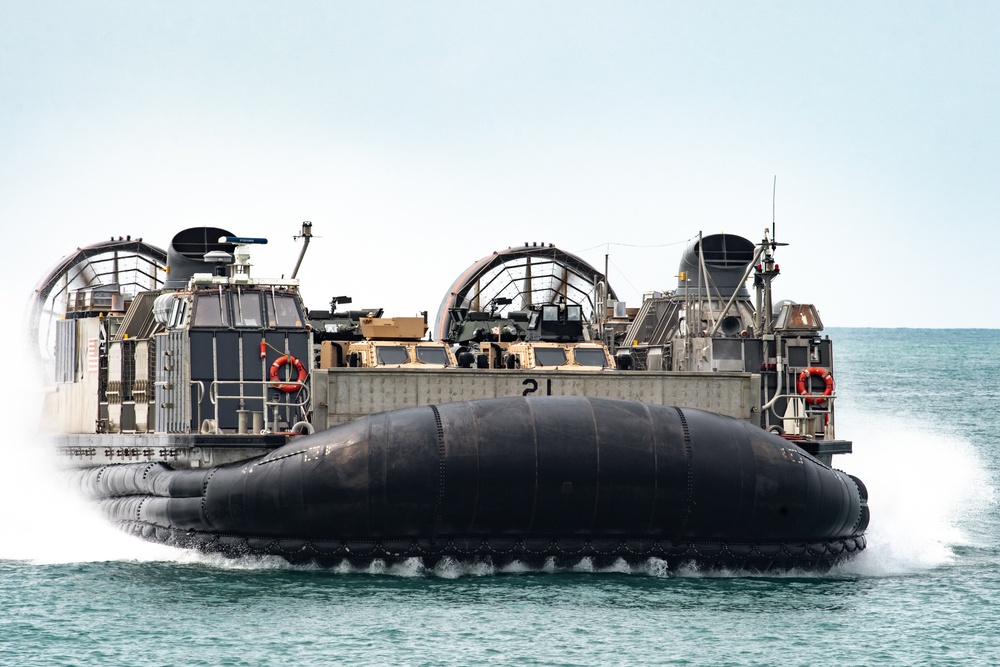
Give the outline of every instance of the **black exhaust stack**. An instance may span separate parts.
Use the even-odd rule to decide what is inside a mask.
[[[726,299],[739,289],[738,298],[749,298],[749,293],[742,282],[747,268],[755,257],[755,245],[747,239],[736,235],[726,234],[714,234],[697,239],[689,245],[680,262],[677,295],[682,296],[721,296]],[[699,256],[699,250],[704,257],[704,264],[710,280],[701,275],[701,262]]]
[[[174,236],[167,250],[167,264],[168,270],[167,279],[164,284],[164,289],[182,289],[186,287],[191,277],[197,273],[213,273],[217,262],[205,261],[205,255],[210,252],[217,251],[232,253],[233,243],[220,242],[220,238],[232,236],[231,232],[217,227],[197,227],[183,230]]]

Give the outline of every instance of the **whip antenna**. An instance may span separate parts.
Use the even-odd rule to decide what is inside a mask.
[[[775,210],[776,188],[776,174],[774,177],[772,195],[772,241],[775,240]]]

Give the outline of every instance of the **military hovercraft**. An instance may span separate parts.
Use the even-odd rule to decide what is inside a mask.
[[[116,525],[145,539],[235,556],[256,554],[327,565],[421,558],[428,566],[443,559],[488,559],[496,564],[663,559],[667,564],[759,570],[828,567],[864,549],[868,493],[859,479],[829,467],[831,458],[852,448],[834,435],[832,348],[813,307],[784,303],[773,318],[770,292],[775,244],[766,236],[759,246],[729,234],[697,238],[682,261],[688,277],[673,293],[654,293],[632,314],[619,304],[604,277],[578,258],[547,245],[508,249],[476,263],[448,290],[434,326],[438,341],[425,340],[426,322],[381,317],[380,309],[337,312],[345,297],[335,297],[328,311],[306,309],[295,277],[273,281],[251,275],[250,252],[267,241],[211,227],[182,230],[165,252],[138,239],[111,239],[68,255],[39,283],[29,321],[54,382],[46,397],[45,422],[76,482]],[[759,300],[755,306],[743,284],[752,275]],[[304,224],[301,236],[308,245],[312,224]]]

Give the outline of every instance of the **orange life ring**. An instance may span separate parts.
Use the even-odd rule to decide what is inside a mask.
[[[826,397],[832,396],[835,387],[834,380],[831,374],[827,369],[819,367],[808,367],[799,373],[797,383],[797,390],[799,394],[806,397],[806,402],[815,404],[824,402]],[[807,384],[810,376],[821,377],[825,383],[825,389],[821,395],[815,395],[811,393]]]
[[[299,390],[302,384],[290,384],[281,382],[278,375],[280,368],[287,363],[298,371],[297,383],[303,383],[307,375],[307,371],[301,361],[291,355],[284,355],[275,360],[270,369],[270,379],[274,387],[283,392],[291,392]]]

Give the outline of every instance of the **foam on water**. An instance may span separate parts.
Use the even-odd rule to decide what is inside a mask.
[[[0,399],[3,405],[17,406],[17,431],[6,435],[0,442],[0,505],[4,508],[0,515],[0,559],[31,561],[44,564],[130,560],[142,561],[175,560],[184,557],[184,552],[133,538],[116,529],[101,517],[95,506],[85,501],[66,482],[66,477],[61,473],[51,441],[38,432],[44,393],[37,370],[16,383],[0,383]],[[29,349],[28,344],[17,336],[8,333],[5,343],[18,346],[11,349]]]
[[[48,441],[38,435],[21,438],[6,438],[1,448],[3,464],[0,468],[0,502],[5,509],[0,515],[0,559],[23,560],[46,564],[114,560],[173,560],[183,557],[183,552],[136,539],[116,529],[100,516],[95,506],[85,501],[65,483]]]
[[[931,425],[900,417],[856,413],[852,416],[841,416],[842,432],[855,442],[855,453],[834,462],[859,478],[867,485],[872,519],[867,532],[868,546],[859,556],[838,568],[839,572],[878,576],[900,574],[948,565],[956,559],[955,547],[979,546],[984,522],[990,522],[997,496],[988,468],[976,446],[958,436],[936,431]]]

